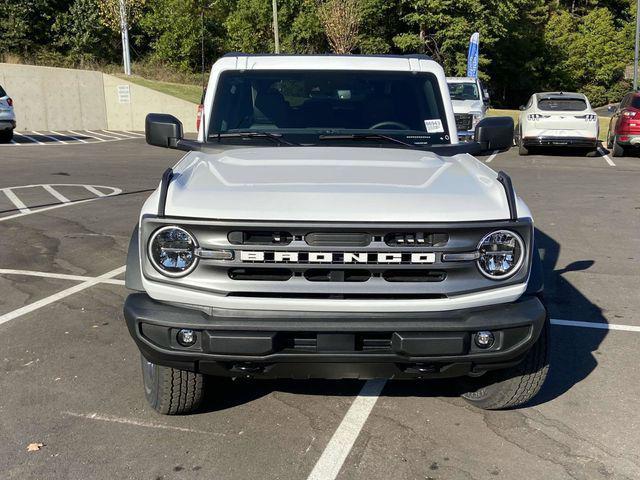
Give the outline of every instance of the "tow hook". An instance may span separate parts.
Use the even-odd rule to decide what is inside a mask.
[[[264,372],[265,367],[257,364],[249,363],[241,363],[239,364],[234,364],[230,369],[230,371],[239,373],[250,377],[250,376]]]
[[[435,373],[439,370],[437,366],[433,364],[414,364],[404,369],[405,373],[414,374],[426,374]]]

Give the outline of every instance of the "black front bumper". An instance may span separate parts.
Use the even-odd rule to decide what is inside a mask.
[[[597,148],[598,144],[598,138],[574,137],[525,137],[522,139],[524,146],[528,147],[535,146],[546,146],[551,147],[566,146],[580,148]]]
[[[181,369],[222,376],[249,376],[263,378],[418,378],[451,377],[480,373],[517,364],[537,339],[546,320],[547,313],[541,301],[535,296],[526,296],[513,303],[480,308],[443,312],[401,313],[344,313],[214,310],[212,316],[198,310],[169,305],[155,301],[142,292],[128,296],[124,306],[124,314],[130,332],[144,356],[155,363]],[[496,340],[491,348],[481,350],[474,342],[475,333],[482,330],[492,330]],[[196,330],[197,342],[192,347],[183,347],[177,341],[177,331],[184,328]]]

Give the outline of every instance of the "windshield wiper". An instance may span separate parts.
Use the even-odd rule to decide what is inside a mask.
[[[239,132],[217,133],[211,136],[218,139],[218,141],[223,138],[266,138],[280,145],[299,146],[299,144],[284,139],[281,134],[277,134],[269,132],[261,131],[249,131],[247,132]]]
[[[367,134],[355,134],[333,135],[320,135],[318,139],[324,141],[337,140],[335,141],[344,140],[384,140],[389,142],[399,144],[411,148],[419,148],[415,145],[390,136],[382,134],[372,133]]]

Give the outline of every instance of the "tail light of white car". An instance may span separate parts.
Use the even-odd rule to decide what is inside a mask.
[[[522,267],[526,254],[523,240],[517,233],[507,230],[498,230],[485,235],[480,242],[478,246],[479,256],[477,262],[480,271],[485,277],[496,280],[503,280],[512,276]]]
[[[585,115],[576,115],[575,118],[579,119],[583,119],[587,122],[596,122],[598,117],[594,114],[587,114]]]
[[[199,104],[201,105],[198,105],[197,113],[196,126],[196,130],[199,131],[202,120],[203,112],[204,107],[203,104]]]

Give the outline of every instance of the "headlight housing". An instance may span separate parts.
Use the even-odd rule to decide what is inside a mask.
[[[196,267],[198,260],[196,253],[198,246],[195,237],[184,229],[176,226],[168,226],[157,229],[151,236],[148,243],[148,257],[155,269],[165,276],[174,277],[181,277],[187,275]]]
[[[478,245],[479,256],[477,263],[480,272],[486,277],[495,280],[504,280],[514,275],[523,265],[526,254],[524,243],[522,239],[517,233],[507,230],[498,230],[485,235]]]

